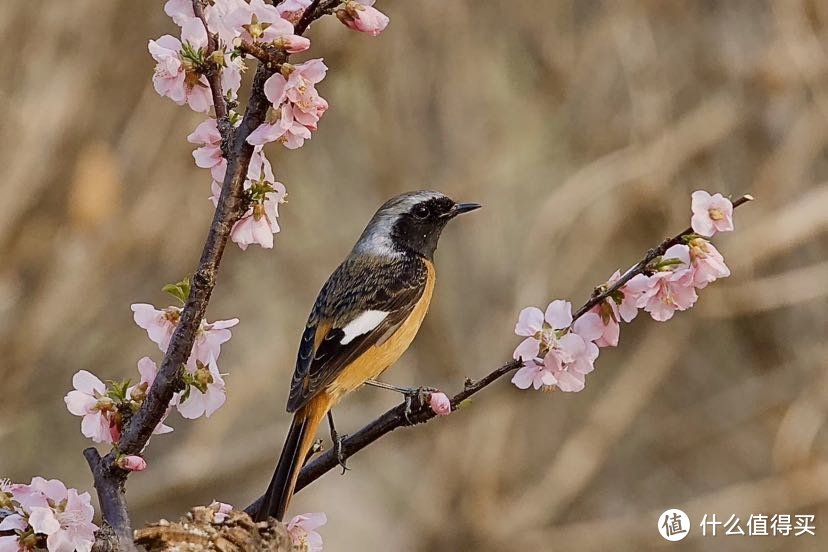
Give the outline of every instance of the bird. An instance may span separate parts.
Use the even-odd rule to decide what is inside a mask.
[[[335,445],[341,447],[330,410],[346,396],[366,383],[402,390],[374,380],[402,356],[414,339],[429,308],[435,284],[434,254],[441,234],[447,223],[457,216],[481,208],[477,203],[457,203],[440,192],[421,190],[404,193],[388,200],[376,211],[347,257],[334,271],[319,292],[303,332],[291,381],[287,410],[293,417],[276,469],[256,516],[258,522],[272,516],[281,521],[293,495],[299,473],[314,441],[319,424],[327,415]]]

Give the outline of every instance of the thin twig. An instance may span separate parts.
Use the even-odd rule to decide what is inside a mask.
[[[405,403],[393,407],[355,433],[342,441],[342,454],[339,459],[333,448],[326,451],[305,465],[299,475],[296,487],[297,492],[361,450],[397,428],[424,423],[437,416],[428,405],[420,400],[411,405],[410,422],[406,420],[406,407]],[[648,251],[644,258],[614,284],[604,291],[598,288],[591,298],[575,313],[572,319],[576,319],[613,294],[635,275],[643,273],[652,261],[663,254],[672,246],[680,243],[684,237],[694,233],[691,227],[664,241],[657,247]],[[496,369],[478,381],[467,380],[462,391],[451,397],[452,411],[464,401],[521,366],[521,361],[513,360]],[[253,516],[259,509],[264,497],[260,497],[244,510]],[[752,200],[752,196],[744,195],[733,202],[734,208]]]
[[[274,71],[278,70],[280,65],[284,62],[284,51],[277,49],[270,50],[257,43],[249,42],[237,37],[234,44],[237,49],[242,52],[251,55],[263,63],[267,64],[269,69]]]
[[[98,496],[101,503],[103,520],[113,529],[126,550],[133,550],[131,526],[123,490],[128,473],[116,466],[118,454],[132,455],[140,453],[166,412],[174,394],[182,388],[181,372],[191,353],[197,331],[205,314],[216,281],[219,265],[233,225],[243,213],[243,185],[254,147],[247,143],[247,137],[265,121],[269,103],[264,93],[264,83],[274,72],[260,62],[257,68],[244,117],[232,140],[228,140],[227,168],[221,191],[197,269],[193,275],[191,290],[156,377],[141,407],[123,428],[122,435],[116,447],[102,458],[88,449],[84,452],[92,470]],[[294,30],[301,35],[314,20],[329,12],[328,2],[313,1]],[[209,79],[219,119],[227,116],[226,105],[221,94],[219,74],[216,79]],[[200,13],[203,22],[203,7],[198,0],[194,0],[194,12]],[[282,62],[287,61],[288,55],[284,52]]]
[[[582,316],[591,309],[613,295],[631,279],[635,276],[644,272],[649,264],[658,257],[663,255],[669,248],[682,242],[685,237],[694,233],[693,228],[689,227],[675,236],[662,242],[659,246],[649,251],[644,258],[612,285],[607,287],[606,289],[600,288],[595,289],[591,298],[581,307],[577,310],[573,316],[573,322]],[[754,199],[749,195],[744,195],[733,202],[734,209]]]
[[[217,127],[222,138],[222,152],[225,157],[229,157],[233,136],[233,128],[229,118],[228,109],[221,82],[221,68],[210,58],[218,47],[218,37],[209,31],[203,7],[202,0],[192,0],[193,10],[197,18],[201,20],[205,28],[208,39],[206,54],[208,66],[204,72],[210,86],[217,123]]]

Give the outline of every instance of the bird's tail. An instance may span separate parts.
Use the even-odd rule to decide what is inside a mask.
[[[271,516],[281,521],[293,495],[298,476],[313,442],[318,426],[327,413],[331,405],[329,397],[323,392],[316,396],[294,414],[293,420],[285,441],[277,466],[260,508],[256,516],[256,521],[263,521]]]

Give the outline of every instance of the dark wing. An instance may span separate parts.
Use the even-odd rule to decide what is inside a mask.
[[[405,255],[397,258],[383,258],[364,256],[349,258],[335,270],[320,292],[307,323],[300,345],[287,406],[287,412],[294,412],[303,406],[318,392],[332,382],[342,369],[372,346],[380,343],[407,319],[420,298],[426,286],[428,271],[424,261],[418,257]],[[377,327],[343,344],[344,328],[362,313],[371,310],[389,313]]]

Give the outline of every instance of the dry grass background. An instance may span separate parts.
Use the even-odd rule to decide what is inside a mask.
[[[135,521],[176,515],[189,506],[217,498],[243,506],[265,487],[289,419],[283,409],[300,329],[320,284],[348,250],[373,210],[388,196],[413,188],[435,188],[486,207],[447,230],[438,253],[439,281],[434,306],[414,347],[385,379],[401,385],[429,384],[451,390],[507,360],[516,341],[511,331],[519,308],[565,296],[579,304],[599,282],[689,221],[689,194],[693,189],[754,194],[759,200],[737,212],[737,231],[717,240],[735,275],[703,292],[699,306],[662,325],[642,317],[624,329],[619,349],[604,351],[585,391],[576,395],[521,392],[504,382],[479,397],[470,409],[414,430],[400,430],[351,460],[348,475],[329,474],[296,497],[294,511],[327,511],[326,550],[646,550],[668,545],[655,532],[657,513],[678,506],[697,521],[702,514],[815,513],[817,538],[701,538],[697,526],[677,550],[823,550],[828,542],[828,466],[826,341],[828,156],[828,3],[821,1],[531,1],[412,0],[382,3],[393,23],[377,40],[351,33],[331,19],[315,25],[313,55],[324,56],[332,71],[320,88],[332,107],[312,141],[296,153],[271,147],[271,159],[290,192],[275,250],[228,251],[208,318],[242,318],[221,358],[229,388],[229,403],[210,420],[174,420],[175,434],[154,438],[147,455],[151,468],[128,482]],[[147,39],[175,30],[157,2],[79,0],[47,4],[14,0],[0,3],[2,121],[0,136],[0,473],[21,481],[41,473],[85,488],[92,484],[80,451],[87,444],[61,402],[75,370],[88,369],[111,379],[132,375],[138,357],[160,353],[131,321],[130,302],[165,302],[158,288],[194,269],[211,215],[207,172],[194,167],[186,137],[200,117],[153,93]],[[399,399],[367,388],[336,410],[340,430],[351,431]]]

